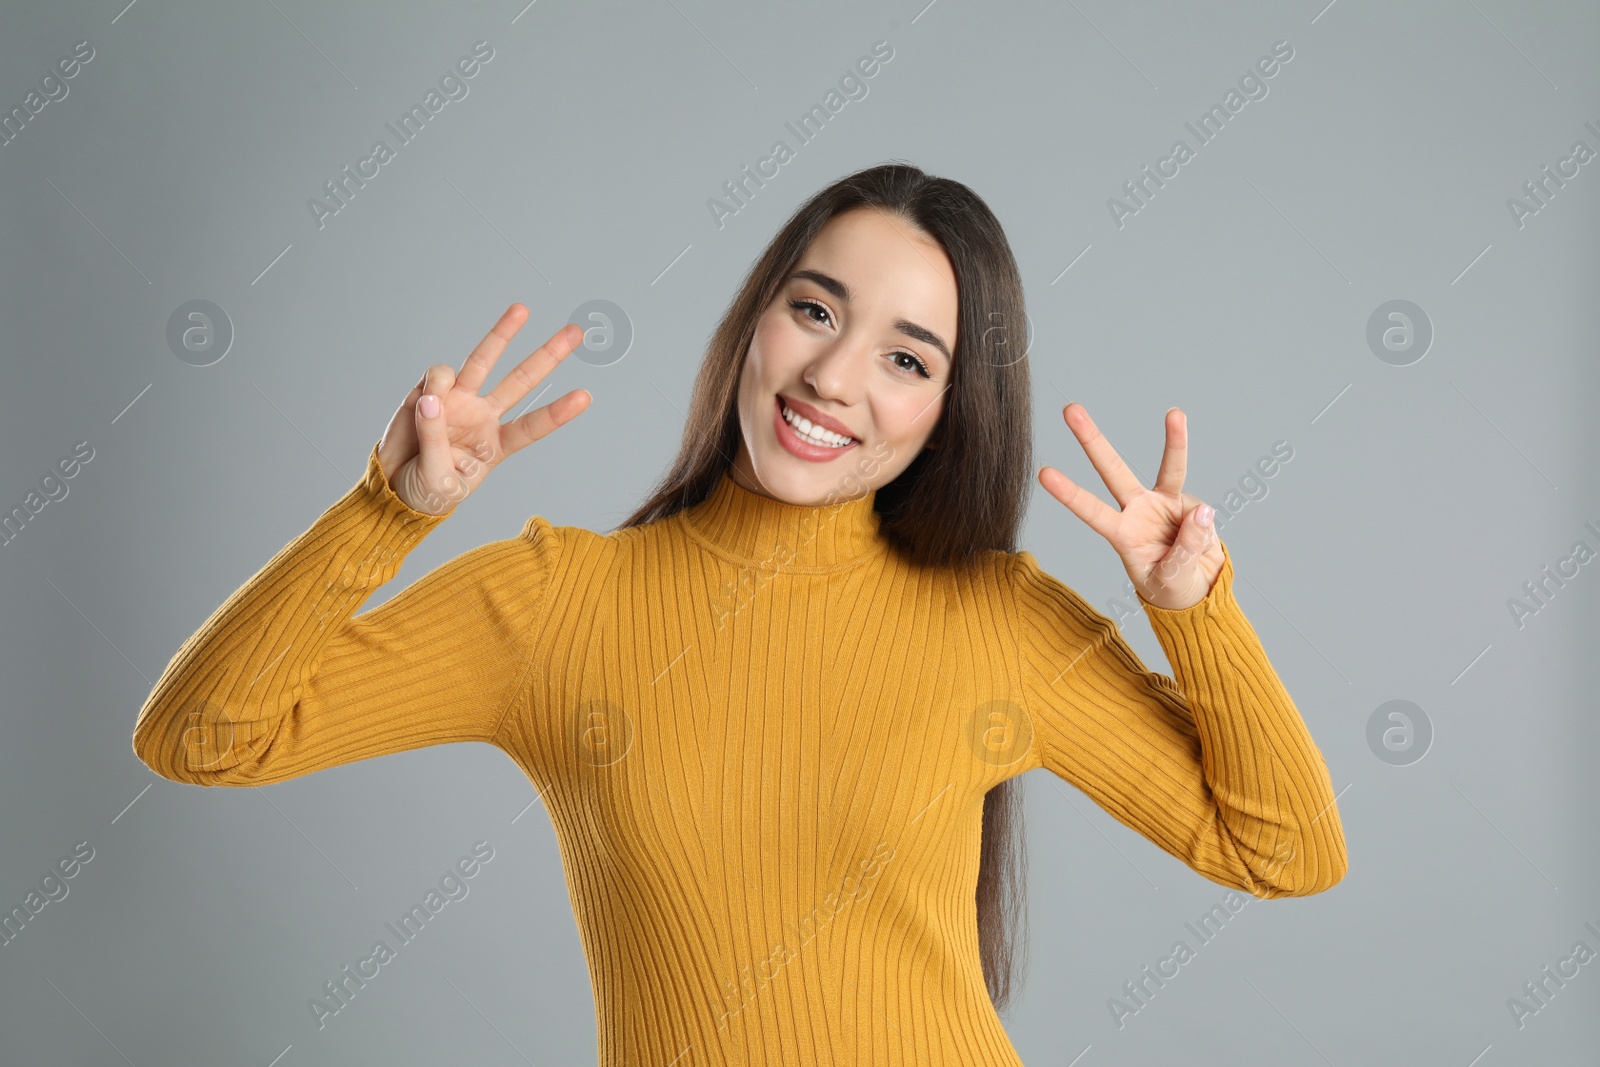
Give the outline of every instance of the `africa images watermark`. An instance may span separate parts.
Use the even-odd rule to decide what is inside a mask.
[[[805,914],[790,924],[791,932],[785,939],[772,947],[768,955],[753,966],[741,964],[737,977],[724,982],[720,999],[712,1000],[711,1009],[718,1019],[718,1030],[726,1029],[730,1018],[737,1016],[752,1003],[762,990],[775,981],[784,967],[799,957],[800,951],[826,929],[850,903],[866,900],[885,866],[894,858],[896,850],[886,841],[879,841],[872,852],[843,877],[838,888],[829,892]]]
[[[50,103],[64,100],[70,92],[69,81],[80,73],[83,67],[95,57],[95,50],[86,39],[76,43],[71,54],[58,60],[53,69],[40,79],[38,89],[29,91],[24,98],[22,105],[0,113],[0,146],[8,145],[19,136],[29,123],[35,121]]]
[[[1526,1001],[1513,997],[1507,999],[1506,1006],[1519,1031],[1524,1028],[1528,1019],[1547,1007],[1559,991],[1565,987],[1567,981],[1579,976],[1581,967],[1596,958],[1596,952],[1584,940],[1578,940],[1568,955],[1557,960],[1553,969],[1548,963],[1540,970],[1538,978],[1525,981],[1522,988]],[[1600,928],[1591,921],[1585,921],[1584,926],[1600,939]]]
[[[0,513],[0,545],[9,545],[33,519],[37,517],[49,503],[63,501],[71,490],[67,483],[97,454],[86,439],[75,444],[71,454],[58,460],[54,469],[39,478],[39,491],[30,490],[23,499],[22,504]]]
[[[1200,147],[1207,145],[1219,135],[1232,117],[1240,113],[1248,102],[1262,100],[1269,94],[1267,81],[1296,55],[1293,48],[1285,39],[1274,43],[1270,54],[1261,56],[1238,80],[1238,90],[1230,88],[1222,99],[1198,118],[1199,128],[1192,122],[1184,122],[1198,143],[1194,148],[1182,137],[1173,143],[1170,153],[1156,161],[1154,173],[1148,163],[1141,170],[1141,176],[1124,182],[1122,187],[1128,201],[1111,196],[1106,203],[1112,221],[1119,230],[1124,228],[1126,218],[1136,214],[1145,207],[1159,189],[1180,173],[1180,168],[1195,158]]]
[[[1514,597],[1507,598],[1507,607],[1518,630],[1525,628],[1527,619],[1547,607],[1558,591],[1579,575],[1581,567],[1596,558],[1596,550],[1581,538],[1574,542],[1569,555],[1558,559],[1553,568],[1549,563],[1544,566],[1537,577],[1523,582],[1523,591],[1527,601]],[[1592,520],[1584,523],[1586,529],[1600,539],[1600,529]]]
[[[0,915],[0,946],[8,945],[17,938],[25,927],[36,919],[48,904],[64,900],[71,889],[68,884],[95,855],[95,850],[89,842],[81,841],[74,846],[72,853],[61,858],[40,880],[38,890],[29,890],[22,903]]]
[[[887,41],[880,40],[874,43],[870,54],[862,57],[838,79],[838,89],[830,87],[821,103],[813,105],[797,119],[783,124],[802,148],[820,135],[830,120],[839,114],[849,102],[864,100],[870,91],[866,80],[873,78],[896,54]],[[724,182],[722,188],[731,204],[715,197],[707,198],[706,206],[718,230],[724,228],[726,219],[739,213],[754,196],[750,182],[758,189],[765,187],[766,181],[777,177],[781,167],[796,158],[797,150],[781,139],[773,143],[767,156],[756,161],[754,173],[748,163],[740,168],[740,176]]]
[[[330,203],[314,197],[307,199],[307,207],[319,231],[325,227],[327,219],[343,210],[362,188],[379,174],[382,167],[397,158],[397,149],[410,143],[449,102],[465,99],[470,90],[466,80],[475,77],[496,54],[486,40],[473,44],[471,55],[463,57],[438,80],[438,89],[429,87],[421,103],[415,103],[398,119],[399,129],[392,121],[384,124],[399,144],[393,149],[383,138],[375,141],[368,156],[357,161],[354,173],[348,164],[342,167],[338,178],[325,182],[323,188]]]
[[[353,966],[341,967],[341,977],[322,983],[326,998],[308,997],[307,1005],[319,1030],[325,1027],[327,1020],[347,1007],[361,989],[397,957],[399,949],[411,943],[434,918],[451,902],[464,900],[471,890],[467,880],[475,876],[495,855],[493,847],[484,839],[473,844],[470,854],[463,857],[438,878],[438,888],[429,887],[420,903],[415,903],[394,922],[385,922],[385,927],[397,940],[393,948],[386,939],[378,939],[367,956],[358,958]]]
[[[1153,969],[1148,963],[1141,968],[1140,977],[1124,981],[1122,989],[1127,1001],[1114,996],[1107,999],[1107,1006],[1112,1020],[1120,1031],[1126,1026],[1126,1020],[1149,1006],[1156,993],[1179,974],[1182,967],[1197,957],[1197,949],[1191,948],[1185,940],[1179,939],[1173,945],[1168,955],[1157,960]],[[1235,890],[1225,894],[1222,902],[1214,905],[1197,920],[1198,924],[1185,922],[1185,926],[1202,948],[1214,941],[1231,919],[1242,911],[1251,900],[1264,899],[1253,894],[1244,895]],[[1264,882],[1294,858],[1295,850],[1291,840],[1279,841],[1272,860],[1259,877]]]
[[[1527,218],[1538,214],[1568,182],[1579,175],[1581,167],[1595,158],[1596,152],[1580,139],[1573,143],[1570,154],[1557,160],[1554,171],[1549,164],[1543,164],[1539,178],[1523,181],[1522,188],[1528,199],[1523,200],[1513,196],[1506,199],[1506,206],[1518,231],[1525,227]],[[1600,128],[1592,121],[1585,121],[1585,127],[1600,138]]]
[[[735,577],[723,579],[713,597],[719,631],[741,610],[752,602],[767,583],[795,559],[799,547],[781,539],[768,557],[754,564],[740,566]],[[807,529],[801,531],[800,538],[802,544],[814,539],[842,506],[867,491],[868,482],[882,466],[892,461],[896,452],[892,446],[880,440],[874,446],[873,454],[856,459],[856,470],[845,474],[840,481],[840,489],[827,492],[822,505],[805,516]]]

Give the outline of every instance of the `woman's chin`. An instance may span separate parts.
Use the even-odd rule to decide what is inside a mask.
[[[815,469],[815,465],[784,453],[769,457],[763,462],[756,465],[754,482],[761,493],[783,502],[803,506],[812,506],[825,502],[829,489],[828,480]]]

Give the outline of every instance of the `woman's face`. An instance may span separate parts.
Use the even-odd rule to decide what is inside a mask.
[[[758,323],[737,385],[742,438],[731,477],[744,488],[791,503],[811,505],[855,496],[890,482],[909,465],[926,444],[942,413],[951,373],[957,332],[957,286],[953,269],[941,246],[897,217],[875,209],[855,209],[833,217],[816,236]],[[840,438],[816,427],[818,423],[852,440],[839,448]],[[792,417],[805,416],[812,425],[801,432]]]

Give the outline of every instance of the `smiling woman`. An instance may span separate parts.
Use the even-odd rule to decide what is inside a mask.
[[[731,476],[743,488],[795,502],[818,502],[840,479],[833,463],[866,442],[872,451],[895,457],[863,485],[871,489],[891,481],[927,443],[939,419],[951,378],[958,298],[954,272],[940,244],[898,216],[874,208],[858,208],[837,214],[819,231],[778,295],[759,318],[739,377],[738,404],[742,432]]]
[[[1204,522],[1205,506],[1182,494],[1186,423],[1174,408],[1157,486],[1143,489],[1078,406],[1066,417],[1124,510],[1117,512],[1048,467],[1039,481],[1121,552],[1176,678],[1147,670],[1113,624],[1016,546],[1032,471],[1029,372],[992,324],[1026,322],[1020,276],[998,219],[967,186],[894,162],[843,177],[800,206],[750,270],[713,337],[697,377],[679,453],[645,503],[608,534],[529,517],[518,536],[465,552],[361,617],[353,612],[498,464],[588,408],[579,390],[504,424],[500,422],[580,341],[570,323],[483,394],[479,390],[528,312],[514,304],[460,366],[432,365],[400,405],[358,484],[224,603],[171,661],[135,724],[134,750],[163,777],[206,785],[258,785],[421,746],[474,739],[499,747],[525,772],[552,819],[592,983],[600,1064],[956,1064],[1021,1067],[1000,1016],[1018,993],[1021,901],[1020,775],[1051,771],[1203,877],[1263,899],[1322,892],[1344,876],[1345,847],[1325,763],[1233,596],[1231,559]]]

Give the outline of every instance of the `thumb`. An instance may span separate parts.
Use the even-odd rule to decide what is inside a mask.
[[[419,452],[416,466],[424,484],[435,499],[429,502],[441,509],[457,502],[462,488],[455,466],[443,400],[436,394],[425,392],[418,399],[415,410]]]
[[[1181,566],[1205,552],[1215,534],[1214,525],[1214,510],[1210,505],[1200,502],[1186,514],[1179,530],[1171,555]]]
[[[1155,568],[1154,575],[1163,585],[1170,584],[1198,557],[1204,553],[1214,532],[1213,526],[1214,514],[1210,506],[1201,502],[1189,511],[1182,520],[1172,546]],[[1206,521],[1201,523],[1202,515]]]

